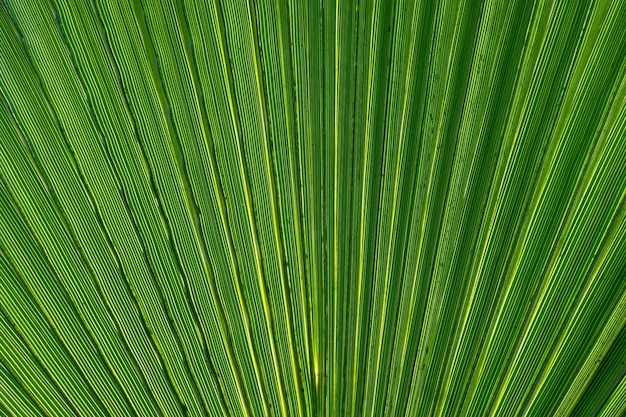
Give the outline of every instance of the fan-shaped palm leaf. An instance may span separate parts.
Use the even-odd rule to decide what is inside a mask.
[[[33,416],[624,416],[626,405],[626,1],[281,0],[2,0],[0,7],[0,415]]]

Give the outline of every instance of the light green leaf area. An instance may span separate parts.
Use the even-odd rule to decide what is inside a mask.
[[[487,416],[626,416],[626,0],[436,0],[0,0],[0,416],[162,416],[339,416]]]

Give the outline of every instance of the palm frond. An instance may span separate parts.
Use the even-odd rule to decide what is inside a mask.
[[[626,1],[316,0],[2,0],[0,7],[0,416],[621,416],[626,410]]]

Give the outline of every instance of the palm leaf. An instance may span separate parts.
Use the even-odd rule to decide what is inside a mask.
[[[626,163],[626,2],[620,1],[315,0],[3,0],[0,6],[0,416],[56,416],[623,416],[626,412]]]

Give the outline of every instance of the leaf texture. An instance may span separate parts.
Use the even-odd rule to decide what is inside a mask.
[[[17,416],[624,416],[626,409],[626,1],[361,0],[2,0],[0,7],[0,415]]]

